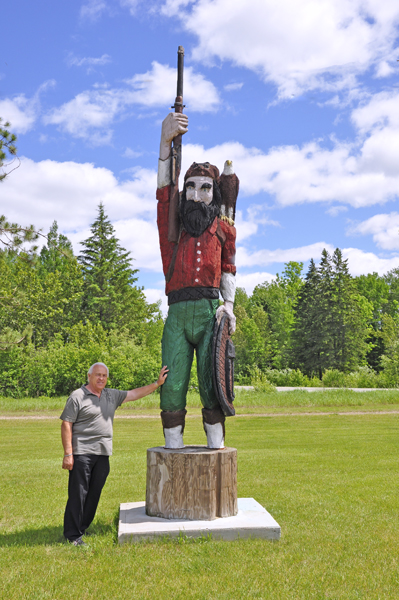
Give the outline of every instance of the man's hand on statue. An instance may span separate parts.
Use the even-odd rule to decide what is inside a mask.
[[[72,470],[73,468],[74,460],[73,455],[69,455],[71,456],[64,456],[62,466],[62,468],[68,470]]]
[[[163,366],[160,372],[159,377],[157,381],[158,387],[162,385],[165,381],[167,377],[168,370],[167,366]]]
[[[171,143],[176,136],[185,134],[188,130],[188,118],[186,114],[174,113],[169,113],[162,123],[162,128],[160,148],[160,160],[166,160],[170,154]]]
[[[225,301],[225,303],[218,308],[216,312],[216,318],[219,323],[221,319],[225,314],[228,318],[229,322],[229,333],[232,334],[235,332],[236,326],[236,318],[233,312],[233,302]]]

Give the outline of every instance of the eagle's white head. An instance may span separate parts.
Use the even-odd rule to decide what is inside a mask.
[[[234,173],[233,161],[231,160],[226,160],[224,164],[223,175],[233,175]]]

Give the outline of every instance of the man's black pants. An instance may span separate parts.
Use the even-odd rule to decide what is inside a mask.
[[[68,499],[65,511],[64,520],[64,535],[66,539],[72,542],[80,538],[85,532],[94,518],[104,484],[110,471],[109,460],[109,456],[86,454],[88,455],[74,455],[74,464],[73,469],[69,471],[68,494]]]

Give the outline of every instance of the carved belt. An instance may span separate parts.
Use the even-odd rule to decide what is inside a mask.
[[[170,305],[179,302],[191,300],[198,300],[203,298],[210,299],[219,299],[219,288],[203,287],[188,287],[182,289],[170,292],[168,296],[168,305]]]

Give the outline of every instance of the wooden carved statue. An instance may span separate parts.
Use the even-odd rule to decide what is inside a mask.
[[[234,173],[231,161],[226,161],[224,170],[221,176],[217,167],[209,163],[193,163],[184,176],[183,191],[179,193],[179,181],[181,137],[188,131],[188,117],[182,113],[182,93],[178,92],[175,105],[176,112],[168,114],[162,124],[157,191],[158,209],[157,216],[161,253],[169,307],[162,340],[162,364],[167,365],[169,370],[168,377],[161,389],[161,414],[166,448],[182,448],[186,409],[186,399],[194,351],[197,358],[199,393],[203,407],[202,412],[208,448],[223,448],[225,435],[224,427],[225,415],[220,405],[215,389],[212,372],[213,367],[212,346],[215,322],[227,317],[229,333],[233,333],[235,329],[235,318],[233,309],[236,285],[235,249],[236,231],[234,226],[235,206],[238,190],[238,179]],[[219,293],[225,303],[219,307]]]

